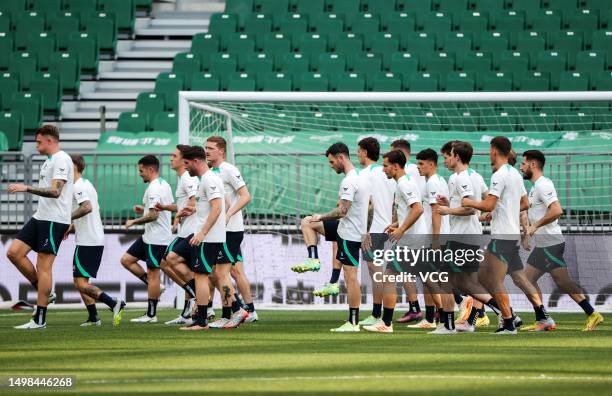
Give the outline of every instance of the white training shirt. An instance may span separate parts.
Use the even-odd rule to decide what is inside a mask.
[[[424,211],[423,216],[426,223],[429,234],[433,234],[432,213],[432,204],[437,204],[437,196],[442,196],[448,199],[450,198],[449,189],[448,185],[445,179],[438,174],[434,174],[426,180],[426,194],[423,200]],[[441,216],[440,234],[448,234],[450,230],[449,220],[448,216]]]
[[[409,175],[416,183],[419,190],[420,195],[423,200],[426,196],[426,178],[420,175],[417,165],[411,162],[407,162],[405,166],[405,173]],[[422,203],[424,207],[428,206],[424,200]]]
[[[220,199],[221,203],[221,212],[217,219],[202,242],[213,243],[224,243],[226,239],[225,210],[225,204],[223,183],[220,177],[211,170],[209,170],[201,176],[197,196],[197,214],[198,222],[197,233],[201,230],[207,220],[211,210],[211,200]]]
[[[478,178],[471,177],[475,172],[470,169],[466,169],[460,172],[452,174],[449,179],[450,201],[450,208],[454,209],[462,206],[462,199],[467,197],[479,202],[481,201],[482,194],[480,190],[482,186],[474,187],[474,180]],[[468,235],[477,235],[482,234],[482,226],[478,218],[478,213],[468,216],[449,215],[444,217],[449,217],[450,225],[450,234],[457,237],[453,240],[460,240]]]
[[[65,182],[60,195],[58,198],[39,197],[37,209],[33,217],[38,220],[54,222],[65,224],[71,224],[71,216],[73,193],[73,183],[74,173],[73,164],[70,156],[63,151],[59,151],[48,158],[41,166],[38,187],[43,188],[48,188],[52,186],[52,179],[64,180]]]
[[[498,199],[496,206],[492,213],[491,228],[491,235],[498,239],[515,240],[520,238],[520,205],[521,197],[527,195],[526,190],[524,186],[523,179],[517,170],[508,164],[504,164],[491,176],[491,180],[489,193],[499,198]]]
[[[395,195],[395,199],[398,221],[398,226],[402,225],[408,216],[412,205],[417,202],[422,203],[422,198],[416,181],[410,175],[406,174],[397,181],[397,187]],[[398,244],[404,246],[410,246],[414,248],[421,248],[426,238],[428,231],[426,223],[424,219],[424,213],[419,218],[404,234]]]
[[[227,162],[222,162],[218,168],[212,168],[219,175],[223,182],[225,196],[229,198],[229,204],[231,208],[239,199],[238,190],[246,185],[240,172],[237,167]],[[243,220],[242,211],[237,211],[229,220],[226,227],[226,232],[240,232],[245,230]],[[229,211],[229,207],[225,209]]]
[[[372,233],[383,233],[386,227],[392,223],[392,211],[396,186],[395,180],[387,177],[383,170],[382,164],[372,164],[360,170],[360,175],[369,179],[369,189],[371,193],[371,199],[373,206],[373,217],[369,232]]]
[[[368,182],[367,178],[361,177],[356,169],[352,169],[345,176],[340,185],[339,194],[339,199],[353,202],[346,215],[340,219],[337,232],[340,237],[344,240],[358,242],[362,242],[362,236],[366,234],[367,230],[367,225],[368,207],[370,196],[370,192],[368,188]]]
[[[177,212],[179,212],[186,207],[188,202],[191,197],[195,197],[197,195],[198,187],[198,178],[190,176],[188,171],[185,171],[179,176],[175,192],[177,207]],[[197,216],[195,213],[183,218],[178,227],[177,236],[183,238],[185,238],[194,233],[197,232],[197,225],[198,223]]]
[[[541,175],[535,182],[530,191],[528,196],[529,202],[528,216],[530,224],[534,224],[546,215],[548,207],[553,203],[559,201],[554,184],[551,180]],[[558,220],[555,221],[539,228],[533,235],[535,241],[536,247],[546,247],[556,245],[564,242],[561,228],[558,223]]]
[[[101,219],[97,192],[92,184],[87,179],[79,178],[74,184],[73,205],[73,209],[75,209],[84,202],[89,201],[92,209],[91,212],[82,217],[73,220],[75,230],[77,246],[104,246],[104,231]]]
[[[159,211],[157,220],[145,224],[145,231],[142,238],[145,243],[153,245],[162,245],[166,246],[170,244],[172,240],[171,223],[171,213],[168,211]],[[144,210],[144,216],[148,213],[150,209],[154,209],[157,203],[167,205],[174,202],[170,185],[159,176],[157,179],[149,182],[143,198]]]

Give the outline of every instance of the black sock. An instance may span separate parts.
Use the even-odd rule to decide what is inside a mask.
[[[146,275],[146,273],[142,275],[138,278],[145,284],[148,285],[147,273]]]
[[[191,313],[189,305],[189,299],[185,299],[184,302],[184,306],[182,311],[181,314],[182,317],[187,318],[191,317]]]
[[[446,316],[442,308],[437,308],[438,320],[440,323],[444,324],[446,320]]]
[[[92,322],[96,322],[98,319],[97,309],[95,303],[94,304],[86,305],[86,306],[88,313],[88,321]]]
[[[499,315],[500,311],[500,309],[496,302],[492,297],[485,305],[486,305],[497,315]]]
[[[482,318],[485,317],[486,313],[485,315],[485,308],[483,307],[479,309],[478,310],[478,318]]]
[[[349,322],[354,325],[357,325],[359,322],[359,308],[349,308]]]
[[[504,318],[503,321],[504,324],[503,325],[505,329],[513,331],[514,329],[515,331],[514,321],[514,317],[508,319]]]
[[[372,316],[377,319],[381,317],[382,304],[378,304],[374,303],[373,306],[372,312]]]
[[[409,311],[413,313],[420,313],[421,311],[418,299],[414,301],[409,301],[409,307],[410,305]]]
[[[35,282],[31,282],[32,285],[35,290],[38,290],[38,281],[33,281]]]
[[[584,311],[587,316],[592,314],[594,311],[594,309],[588,300],[586,298],[579,303],[578,304]]]
[[[335,267],[332,271],[332,273],[329,284],[330,283],[338,283],[339,277],[340,277],[341,269],[336,269]]]
[[[469,316],[467,320],[468,324],[475,327],[478,316],[480,310],[474,307],[473,307],[470,312]]]
[[[195,319],[195,323],[201,326],[205,326],[208,324],[207,321],[207,306],[205,305],[198,305],[198,309],[197,314]]]
[[[386,326],[391,326],[393,317],[394,309],[395,308],[386,308],[386,306],[383,310],[383,314],[382,319]]]
[[[454,293],[454,299],[456,304],[459,305],[460,305],[463,299],[463,298],[460,294],[456,293]]]
[[[34,320],[37,324],[41,325],[46,323],[46,317],[47,307],[36,306],[36,315],[34,316]]]
[[[208,308],[212,308],[213,307],[213,303],[212,300],[210,300],[207,306]]]
[[[232,303],[231,308],[232,313],[234,313],[240,310],[242,307],[239,299],[234,299],[236,300]]]
[[[307,247],[308,252],[308,256],[309,258],[318,259],[318,250],[317,245],[312,245]]]
[[[224,307],[226,306],[222,307],[222,318],[229,319],[231,318],[232,308],[230,307]]]
[[[425,308],[426,313],[425,316],[426,321],[430,323],[434,323],[435,319],[435,306],[430,306],[426,305]]]
[[[454,311],[450,311],[452,312],[443,312],[444,318],[444,324],[445,328],[449,330],[453,330],[455,329],[454,316]]]
[[[114,299],[108,295],[104,292],[102,292],[98,298],[98,300],[108,306],[111,310],[115,307],[118,302]]]
[[[541,305],[537,307],[534,307],[535,317],[536,317],[536,321],[545,320],[549,318],[549,315],[545,309],[543,305]]]
[[[255,309],[253,301],[252,303],[249,303],[245,304],[247,312],[255,312]]]
[[[234,293],[234,297],[236,302],[237,302],[240,307],[242,307],[244,305],[243,302],[240,297],[238,293]]]
[[[184,285],[183,286],[184,290],[188,293],[191,298],[195,298],[196,297],[195,292],[196,287],[195,284],[195,279],[192,279]]]
[[[156,313],[157,304],[159,300],[153,299],[148,299],[148,303],[147,316],[152,317],[153,317],[157,314]]]

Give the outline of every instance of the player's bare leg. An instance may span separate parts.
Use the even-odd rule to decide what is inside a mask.
[[[37,288],[38,279],[36,270],[33,264],[27,256],[28,253],[32,250],[30,246],[23,242],[17,239],[14,239],[11,244],[7,252],[7,257],[11,263],[15,266],[34,287]]]

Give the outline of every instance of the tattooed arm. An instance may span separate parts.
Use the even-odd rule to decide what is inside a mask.
[[[13,184],[9,185],[8,189],[9,193],[26,192],[43,197],[50,198],[59,198],[66,181],[61,179],[53,179],[51,187],[46,187],[28,186],[24,184]]]
[[[151,208],[146,215],[136,219],[130,219],[126,221],[125,225],[125,229],[128,229],[134,225],[143,224],[144,224],[155,221],[158,217],[159,215],[159,211],[155,210],[156,209]]]
[[[91,202],[88,200],[80,203],[77,209],[75,209],[73,213],[72,211],[72,215],[71,219],[74,220],[82,217],[88,214],[93,210],[92,207]]]
[[[311,221],[311,222],[331,220],[339,219],[345,217],[349,210],[352,204],[352,201],[342,199],[337,207],[327,213],[320,215],[313,215]]]

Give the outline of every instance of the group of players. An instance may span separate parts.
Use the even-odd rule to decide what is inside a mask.
[[[419,307],[414,279],[402,282],[411,308],[398,322],[422,321],[407,327],[432,329],[431,334],[455,334],[459,332],[474,332],[477,326],[489,324],[483,306],[490,308],[498,317],[497,334],[516,334],[523,321],[512,310],[504,281],[507,274],[534,306],[535,325],[522,327],[534,331],[551,331],[557,326],[544,307],[537,280],[546,273],[582,308],[587,316],[584,331],[594,330],[604,317],[594,309],[579,287],[570,277],[563,257],[565,244],[558,220],[563,213],[553,182],[543,175],[545,155],[537,150],[524,151],[520,168],[522,177],[514,166],[517,158],[508,139],[499,135],[491,140],[489,156],[493,172],[489,189],[481,176],[469,166],[473,153],[472,144],[462,141],[449,141],[440,149],[446,168],[452,172],[448,182],[437,173],[438,153],[429,147],[416,155],[417,164],[410,163],[411,147],[407,140],[394,140],[380,165],[380,144],[374,137],[359,140],[357,155],[362,169],[358,171],[352,163],[347,145],[340,142],[331,145],[325,154],[332,169],[345,177],[340,184],[337,206],[327,213],[308,216],[301,221],[301,228],[308,254],[306,259],[291,268],[296,272],[320,271],[320,265],[317,246],[320,235],[334,244],[331,281],[313,294],[320,296],[337,295],[339,291],[339,276],[343,270],[349,308],[348,320],[331,332],[359,332],[362,325],[366,331],[393,333],[392,321],[397,298],[397,277],[389,276],[408,273],[419,276],[423,284],[426,311],[424,316]],[[360,252],[368,266],[373,288],[373,304],[371,316],[359,321],[361,294],[358,272]],[[460,263],[438,258],[424,259],[429,253],[443,250],[453,253],[478,251],[483,238],[482,221],[490,222],[490,240],[481,259],[477,253]],[[386,268],[375,264],[375,257],[386,248],[395,251],[399,247],[412,251],[429,250],[417,262],[395,257],[386,262]],[[529,251],[530,238],[536,243],[525,268],[519,255],[520,244]],[[448,272],[448,281],[441,282],[429,274]],[[533,183],[529,195],[525,189],[524,179]],[[454,312],[456,303],[462,308],[456,322]]]
[[[180,330],[205,330],[209,328],[235,328],[246,322],[254,322],[258,320],[251,294],[250,285],[244,271],[240,247],[244,232],[242,210],[252,199],[238,168],[225,161],[226,142],[222,137],[212,136],[206,141],[206,149],[200,146],[178,145],[171,157],[171,166],[178,178],[175,204],[170,185],[160,177],[158,158],[148,154],[138,161],[139,175],[148,185],[141,205],[134,205],[134,211],[143,216],[125,221],[125,230],[137,225],[144,225],[144,234],[135,241],[121,258],[122,266],[147,285],[148,307],[145,314],[130,321],[137,323],[157,323],[157,303],[164,290],[161,281],[160,270],[185,290],[185,302],[181,314],[166,325],[183,325]],[[113,325],[118,326],[126,303],[110,296],[88,281],[95,278],[100,266],[104,249],[104,232],[95,187],[82,177],[86,164],[81,155],[69,155],[60,149],[59,129],[48,124],[36,130],[36,146],[39,153],[48,156],[41,169],[38,187],[12,183],[8,189],[10,193],[30,193],[39,196],[37,210],[9,246],[7,257],[37,290],[36,310],[30,321],[16,329],[45,329],[47,306],[57,298],[52,290],[52,266],[61,244],[72,231],[76,233],[76,246],[73,258],[73,278],[88,311],[88,319],[80,326],[101,326],[95,302],[106,304],[113,314]],[[209,325],[208,321],[215,317],[212,303],[215,288],[220,292],[223,316]],[[36,266],[26,256],[32,250],[37,253]],[[146,271],[140,266],[139,261],[146,263]],[[173,222],[171,212],[177,212]],[[237,293],[231,278],[236,282]]]

